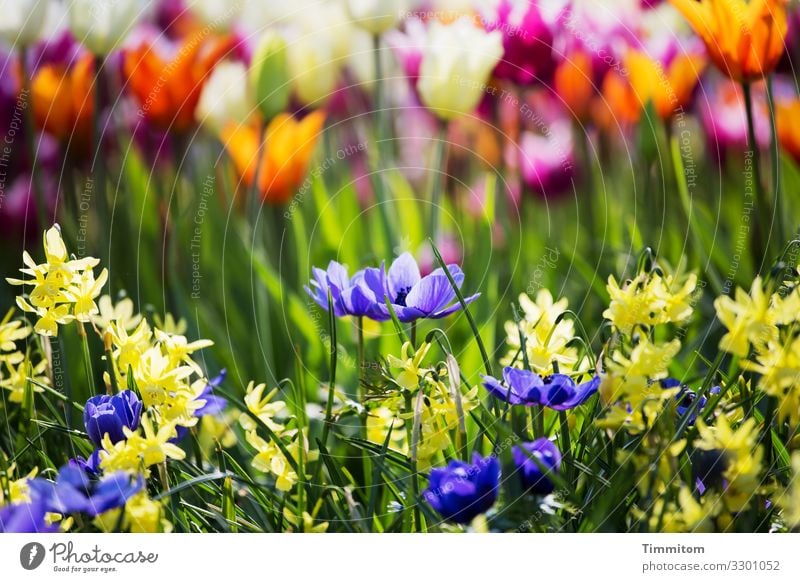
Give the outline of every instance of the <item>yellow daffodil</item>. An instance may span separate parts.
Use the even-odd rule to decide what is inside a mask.
[[[181,385],[194,371],[191,366],[175,366],[169,357],[163,353],[159,346],[153,346],[143,353],[134,372],[134,376],[144,403],[145,407],[161,405],[166,401],[170,392],[174,393],[179,392]]]
[[[698,450],[717,452],[722,460],[722,476],[725,481],[723,492],[723,500],[727,509],[732,512],[740,512],[748,507],[761,482],[763,449],[759,443],[759,433],[755,419],[749,418],[734,430],[725,415],[719,415],[714,426],[707,426],[701,418],[697,420],[699,439],[693,443]]]
[[[131,533],[168,533],[172,531],[172,525],[166,518],[162,503],[149,498],[146,492],[142,491],[128,499],[124,508],[116,508],[100,515],[94,520],[94,524],[104,532],[115,532],[120,524],[122,529]],[[123,511],[124,513],[120,522],[120,515]]]
[[[749,352],[750,345],[763,346],[777,338],[776,316],[774,311],[770,309],[770,296],[764,291],[761,278],[757,276],[752,284],[750,294],[740,288],[736,289],[735,298],[724,296],[717,297],[714,304],[718,318],[728,331],[720,341],[719,349],[741,357],[746,357]]]
[[[134,303],[130,298],[126,297],[121,299],[115,305],[110,295],[102,295],[97,302],[98,312],[92,318],[92,323],[101,330],[107,330],[113,323],[121,329],[127,331],[132,331],[139,325],[142,320],[142,314],[134,314]]]
[[[95,300],[100,294],[108,278],[108,272],[104,268],[96,279],[92,270],[87,270],[76,277],[74,282],[65,290],[65,295],[73,304],[73,314],[76,319],[81,322],[87,322],[91,321],[92,316],[100,312]]]
[[[641,273],[621,287],[613,276],[609,276],[607,288],[611,301],[608,309],[602,314],[623,334],[630,335],[637,326],[648,328],[659,324],[676,323],[686,320],[692,314],[691,297],[695,290],[697,279],[692,273],[674,292],[670,289],[676,285],[671,277],[663,278],[659,274]]]
[[[500,361],[505,365],[514,365],[521,368],[524,364],[524,358],[517,355],[522,345],[520,333],[524,336],[528,363],[533,371],[542,374],[552,373],[553,363],[557,363],[562,372],[570,372],[581,371],[585,366],[585,361],[580,361],[577,349],[568,345],[575,337],[574,323],[570,318],[557,319],[568,309],[568,300],[564,297],[555,302],[549,290],[540,289],[534,301],[524,293],[519,296],[519,304],[525,316],[518,324],[511,320],[505,323],[506,339],[509,350],[505,358]]]
[[[117,361],[119,368],[122,373],[126,373],[129,367],[136,368],[143,353],[150,348],[151,344],[152,332],[149,325],[146,320],[142,320],[130,335],[126,327],[117,322],[111,322],[108,327],[114,349],[113,356]]]
[[[44,392],[42,388],[28,379],[31,378],[39,384],[49,385],[49,380],[46,375],[47,365],[47,361],[43,360],[34,365],[29,358],[25,358],[16,365],[6,362],[6,367],[5,374],[0,368],[0,386],[10,392],[9,399],[11,402],[22,403],[24,399],[25,391],[28,387],[34,392],[39,393]]]
[[[271,401],[278,392],[278,388],[275,388],[263,397],[263,393],[266,388],[266,384],[262,383],[257,385],[252,381],[248,384],[244,401],[249,411],[274,432],[279,433],[283,431],[284,427],[273,419],[284,412],[287,407],[284,401]],[[244,429],[250,431],[255,429],[256,425],[250,416],[243,413],[240,417],[240,423]]]
[[[795,530],[800,527],[800,451],[797,451],[792,454],[791,461],[792,470],[790,482],[777,498],[777,504],[782,510],[781,516],[788,527]]]
[[[430,343],[424,343],[415,352],[410,342],[405,342],[401,349],[401,355],[399,358],[393,355],[387,357],[390,367],[402,370],[395,379],[398,385],[410,392],[416,391],[421,381],[433,381],[430,375],[431,369],[422,367],[422,362],[428,353],[431,347]]]
[[[110,437],[106,434],[102,442],[103,448],[101,452],[101,467],[106,471],[114,471],[119,470],[136,471],[164,462],[168,459],[180,460],[185,458],[185,452],[176,445],[169,441],[176,436],[175,423],[163,423],[156,432],[149,415],[142,415],[140,430],[134,431],[124,428],[126,439],[114,444],[110,441]]]

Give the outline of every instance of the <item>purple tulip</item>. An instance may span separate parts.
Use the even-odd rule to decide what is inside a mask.
[[[422,493],[425,499],[445,520],[467,525],[478,515],[484,513],[490,509],[497,499],[501,471],[499,460],[495,457],[482,458],[478,453],[473,453],[472,463],[453,460],[446,467],[433,469],[430,474],[429,487]]]
[[[563,411],[574,408],[587,400],[598,390],[600,379],[597,375],[590,380],[578,385],[569,376],[562,374],[552,374],[543,378],[536,373],[507,366],[503,371],[503,383],[492,376],[483,376],[483,385],[492,395],[512,405],[540,405],[559,411]]]
[[[108,434],[113,444],[126,439],[123,428],[134,430],[139,426],[143,405],[134,392],[125,390],[113,396],[101,395],[90,398],[86,403],[84,410],[84,421],[86,430],[89,437],[96,446],[100,446],[104,435]]]
[[[520,474],[523,487],[532,493],[539,495],[547,495],[555,489],[553,482],[548,478],[547,473],[556,473],[560,470],[561,454],[556,445],[546,438],[541,438],[532,442],[524,443],[519,446],[513,446],[512,451],[513,462]]]

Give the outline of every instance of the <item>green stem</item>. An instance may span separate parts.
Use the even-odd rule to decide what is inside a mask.
[[[743,81],[742,85],[746,108],[748,137],[748,145],[753,154],[753,177],[756,205],[754,214],[758,217],[756,235],[752,238],[754,266],[761,257],[762,265],[766,265],[769,246],[770,224],[767,219],[771,214],[761,180],[760,154],[755,132],[754,113],[751,84]]]
[[[23,111],[24,123],[24,129],[27,153],[30,160],[31,185],[36,203],[36,212],[39,225],[39,229],[47,229],[52,222],[48,220],[45,196],[39,173],[36,169],[36,139],[35,122],[33,112],[33,102],[31,87],[31,72],[27,67],[27,51],[24,47],[20,52],[21,73],[23,85],[23,93],[20,97],[20,102],[26,101]]]
[[[388,138],[388,119],[386,113],[383,67],[381,57],[381,43],[380,36],[376,34],[373,38],[373,63],[375,79],[375,109],[376,147],[377,157],[372,180],[381,219],[391,247],[396,247],[398,242],[393,223],[388,214],[388,193],[383,175],[384,165],[389,156],[385,142]]]
[[[435,145],[435,159],[432,167],[431,206],[430,222],[429,231],[434,241],[439,241],[440,217],[440,212],[442,193],[446,179],[447,134],[447,123],[440,120]]]
[[[78,322],[78,335],[80,336],[82,345],[84,360],[84,364],[87,382],[92,388],[94,384],[94,376],[90,350],[88,342],[88,337],[84,327],[83,322]],[[95,393],[93,389],[91,393]]]
[[[330,290],[328,292],[328,305],[330,341],[330,373],[328,399],[327,400],[325,418],[322,436],[322,443],[326,445],[332,422],[332,414],[335,388],[335,384],[337,361],[337,346],[336,327],[333,300]]]
[[[772,76],[767,76],[766,81],[769,115],[770,115],[771,135],[771,140],[772,176],[773,180],[772,187],[774,199],[774,219],[776,222],[776,237],[781,246],[787,241],[785,234],[784,226],[783,203],[782,199],[781,162],[778,140],[777,127]]]

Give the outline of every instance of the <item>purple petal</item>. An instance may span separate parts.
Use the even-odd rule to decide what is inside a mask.
[[[390,299],[393,303],[397,302],[398,297],[405,297],[409,292],[420,280],[420,273],[418,264],[410,253],[406,252],[395,259],[389,269],[387,279],[387,288]]]

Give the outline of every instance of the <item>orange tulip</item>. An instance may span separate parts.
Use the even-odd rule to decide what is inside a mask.
[[[688,104],[705,66],[705,58],[695,55],[680,54],[676,56],[667,68],[640,51],[630,51],[624,59],[629,75],[630,84],[642,107],[651,100],[658,115],[663,119],[669,119]]]
[[[250,125],[229,125],[222,132],[223,142],[242,180],[250,188],[258,175],[258,191],[265,202],[276,205],[286,203],[293,197],[305,178],[310,160],[325,121],[325,112],[315,111],[299,121],[286,113],[280,114],[273,119],[266,129],[264,147],[259,149],[260,138],[258,129]]]
[[[788,0],[694,0],[669,0],[681,12],[695,31],[702,39],[713,62],[725,74],[738,82],[751,82],[759,79],[773,70],[784,52],[784,41],[788,26],[786,5]]]
[[[592,113],[595,122],[606,131],[614,131],[617,125],[629,125],[637,122],[641,113],[641,104],[628,82],[616,71],[610,70],[604,77],[602,85],[601,96],[593,100]]]
[[[50,64],[40,67],[31,81],[31,89],[34,117],[37,127],[61,140],[71,142],[78,150],[90,147],[92,136],[94,101],[94,61],[92,55],[86,54],[70,66],[59,64]]]
[[[776,104],[776,113],[777,133],[780,144],[788,154],[792,156],[796,163],[800,165],[800,99],[795,99],[789,102]]]
[[[165,62],[157,53],[152,44],[144,43],[137,48],[126,53],[123,68],[130,90],[140,104],[140,115],[159,128],[183,132],[193,126],[194,113],[204,84],[212,68],[230,51],[233,44],[230,38],[202,41],[201,36],[186,38],[172,62]]]
[[[595,91],[592,74],[593,75],[591,58],[584,51],[578,51],[567,56],[557,67],[554,74],[554,86],[557,93],[571,113],[580,121],[586,120],[589,115],[591,99]]]

